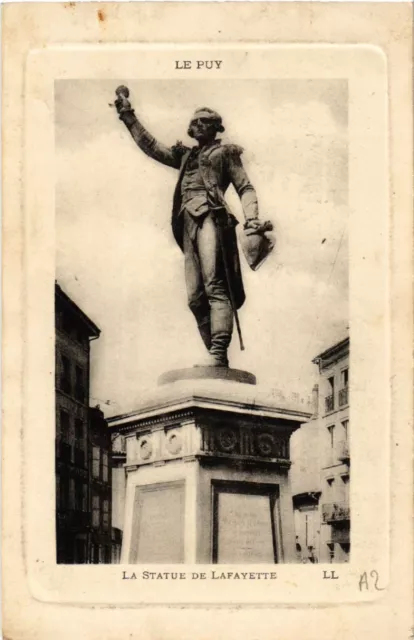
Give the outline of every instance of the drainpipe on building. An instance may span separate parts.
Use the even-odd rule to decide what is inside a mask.
[[[312,416],[315,420],[318,416],[319,412],[319,386],[320,385],[316,384],[313,386],[312,393]]]

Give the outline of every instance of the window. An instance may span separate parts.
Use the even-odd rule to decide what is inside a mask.
[[[83,483],[82,488],[82,494],[83,492],[82,501],[82,510],[85,512],[89,511],[88,510],[88,485],[85,483]]]
[[[335,407],[335,386],[334,377],[332,376],[327,379],[328,385],[327,395],[325,399],[325,408],[326,412],[334,411]]]
[[[93,449],[92,464],[92,469],[93,477],[96,478],[100,478],[100,449],[98,446],[94,446]]]
[[[92,562],[95,564],[99,563],[99,547],[97,544],[93,544],[92,547]]]
[[[61,390],[69,394],[71,393],[71,372],[70,361],[67,356],[62,355],[61,358],[62,367],[61,371],[60,386]]]
[[[61,441],[66,443],[70,443],[70,416],[68,412],[64,410],[60,410],[60,425]]]
[[[333,500],[334,490],[334,485],[335,481],[334,478],[331,478],[327,479],[327,493],[328,501],[332,501]]]
[[[80,366],[76,365],[75,370],[75,382],[76,386],[75,389],[76,393],[76,397],[79,401],[84,402],[85,400],[85,378],[83,369]]]
[[[85,388],[84,371],[80,366],[76,365],[75,370],[75,395],[77,399],[81,402],[85,402]]]
[[[85,459],[84,427],[82,419],[75,419],[75,465],[84,468],[86,460]]]
[[[334,447],[334,431],[335,427],[336,426],[332,425],[327,428],[329,435],[329,440],[331,449],[335,448]]]
[[[76,539],[75,542],[75,563],[78,564],[84,564],[86,561],[86,548],[85,541],[81,539]]]
[[[340,376],[341,374],[341,388],[338,395],[339,405],[340,407],[348,404],[348,391],[349,373],[349,369],[347,368],[342,370]]]
[[[109,500],[105,499],[103,502],[103,525],[105,529],[108,529],[109,525]]]
[[[75,436],[77,443],[76,441],[77,446],[81,447],[82,449],[83,445],[84,431],[84,427],[82,419],[77,418],[76,420],[75,418]]]
[[[344,432],[344,436],[345,440],[348,440],[349,422],[349,420],[344,420],[346,421],[342,421],[342,424],[341,422]]]
[[[107,452],[103,452],[103,480],[104,482],[108,482],[108,454]]]
[[[100,526],[100,498],[98,495],[94,495],[92,499],[92,524],[95,528]]]
[[[80,480],[75,480],[75,509],[76,511],[80,511],[82,510],[83,500],[83,484]]]
[[[70,486],[69,501],[69,505],[70,509],[75,509],[75,479],[71,478],[70,481]]]
[[[349,501],[349,476],[348,474],[346,475],[341,476],[341,479],[343,483],[343,489],[345,503]]]
[[[59,487],[60,493],[60,510],[64,510],[68,509],[69,505],[69,479],[66,477],[62,476],[60,479]]]

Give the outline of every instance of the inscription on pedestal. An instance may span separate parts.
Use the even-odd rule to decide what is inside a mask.
[[[254,483],[224,482],[217,481],[213,483],[214,498],[213,547],[213,563],[276,563],[278,555],[276,528],[278,487]]]
[[[185,487],[183,481],[172,482],[136,487],[130,556],[130,563],[184,563],[184,495]]]

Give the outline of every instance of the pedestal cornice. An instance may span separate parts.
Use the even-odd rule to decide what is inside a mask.
[[[290,420],[298,426],[308,421],[311,416],[311,412],[306,410],[307,406],[299,408],[298,403],[277,401],[269,392],[265,391],[254,385],[216,380],[196,380],[185,382],[177,382],[161,386],[150,397],[140,402],[135,410],[108,419],[109,427],[115,431],[126,432],[131,429],[159,424],[173,424],[186,418],[190,420],[196,417],[199,411],[207,411],[224,414],[230,413],[263,421],[279,419]]]

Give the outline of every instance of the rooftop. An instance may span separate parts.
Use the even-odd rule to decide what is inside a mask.
[[[76,316],[77,318],[87,330],[89,337],[94,337],[99,338],[101,331],[97,326],[76,304],[62,289],[56,281],[55,286],[55,302],[59,301],[61,305]]]
[[[341,355],[349,352],[349,346],[350,340],[348,336],[346,338],[335,344],[329,347],[318,355],[312,360],[313,363],[319,365],[324,361]]]

